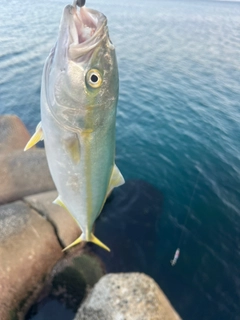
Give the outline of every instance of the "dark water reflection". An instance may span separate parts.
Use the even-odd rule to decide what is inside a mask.
[[[91,245],[91,249],[102,258],[106,266],[107,272],[116,272],[139,271],[149,273],[151,269],[157,268],[158,264],[156,260],[157,227],[163,206],[163,196],[157,189],[145,181],[139,180],[128,180],[124,185],[114,190],[107,201],[101,214],[96,224],[95,235],[111,248],[110,254],[104,251],[95,246]]]
[[[74,312],[69,309],[68,310],[65,306],[55,299],[46,298],[38,304],[33,307],[27,316],[25,320],[72,320],[75,316]]]

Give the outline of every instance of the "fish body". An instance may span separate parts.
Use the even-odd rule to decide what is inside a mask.
[[[68,5],[64,10],[57,42],[46,61],[43,72],[41,91],[41,124],[37,127],[44,141],[47,159],[51,174],[59,194],[55,202],[69,211],[79,225],[82,231],[81,237],[67,247],[68,248],[82,241],[92,241],[108,250],[92,233],[93,224],[100,213],[107,197],[113,188],[124,183],[124,179],[115,164],[115,134],[116,112],[119,86],[118,81],[118,71],[115,50],[109,38],[106,17],[100,12],[82,7],[79,12],[75,6]]]

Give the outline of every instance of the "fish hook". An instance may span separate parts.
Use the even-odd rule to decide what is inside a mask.
[[[76,7],[76,5],[80,7],[83,7],[85,4],[86,0],[74,0],[73,2],[73,6]]]

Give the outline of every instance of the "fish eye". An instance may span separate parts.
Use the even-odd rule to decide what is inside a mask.
[[[98,70],[94,69],[92,69],[88,71],[87,75],[87,79],[86,79],[88,84],[93,88],[97,88],[101,86],[102,83],[102,79],[101,75]]]

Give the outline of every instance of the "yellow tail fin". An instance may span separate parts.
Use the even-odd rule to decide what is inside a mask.
[[[67,250],[80,243],[83,241],[81,238],[82,235],[73,242],[62,250],[63,252]]]
[[[97,238],[91,233],[90,240],[90,242],[95,243],[97,245],[110,252],[110,248],[109,248],[105,245]]]
[[[88,241],[93,243],[95,243],[97,245],[110,252],[110,249],[105,245],[97,238],[91,233],[90,238]],[[82,242],[87,240],[84,239],[84,234],[81,235],[81,236],[65,248],[61,251],[65,251],[78,244]]]

